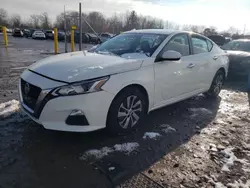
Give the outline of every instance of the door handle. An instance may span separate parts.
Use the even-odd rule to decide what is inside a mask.
[[[195,64],[191,63],[186,67],[188,68],[192,68],[196,65]]]
[[[213,59],[216,60],[218,59],[218,56],[214,56]]]

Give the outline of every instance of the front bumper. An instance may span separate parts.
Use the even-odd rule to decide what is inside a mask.
[[[87,132],[96,130],[101,129],[106,127],[106,122],[108,111],[112,101],[115,96],[105,91],[103,91],[86,94],[70,96],[66,96],[53,98],[48,97],[53,90],[46,88],[44,83],[45,79],[47,83],[53,82],[47,85],[54,85],[53,81],[43,77],[35,74],[31,72],[27,73],[27,72],[20,77],[27,82],[39,87],[43,90],[40,92],[46,91],[44,96],[38,98],[42,98],[42,101],[37,100],[36,106],[34,111],[28,108],[24,102],[21,90],[21,84],[19,84],[19,98],[22,109],[36,122],[43,125],[47,129],[63,131],[80,132]],[[66,121],[71,113],[76,110],[82,111],[88,123],[79,125],[80,124],[74,125],[70,124]],[[34,79],[34,77],[39,77],[40,80]],[[27,74],[31,75],[33,76],[27,76]],[[58,84],[61,85],[61,83]]]

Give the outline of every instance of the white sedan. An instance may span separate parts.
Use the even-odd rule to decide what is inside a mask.
[[[37,30],[38,31],[34,31],[33,35],[32,33],[32,38],[35,39],[46,39],[46,38],[45,34],[41,31]]]
[[[135,30],[123,33],[109,40],[90,52],[82,51],[69,53],[48,57],[35,63],[22,73],[19,84],[19,96],[22,109],[35,121],[48,129],[64,131],[85,132],[106,128],[113,133],[127,132],[142,124],[144,118],[150,111],[194,96],[200,93],[205,93],[212,98],[218,96],[228,72],[228,58],[225,52],[209,39],[201,35],[189,32],[173,31],[160,29],[158,30]]]

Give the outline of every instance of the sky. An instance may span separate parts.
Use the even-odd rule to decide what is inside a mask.
[[[73,10],[78,11],[78,5],[80,1],[82,4],[82,12],[98,11],[102,12],[107,17],[112,15],[115,13],[123,13],[129,10],[134,10],[139,14],[151,16],[174,22],[178,24],[190,24],[210,26],[214,26],[221,31],[226,30],[232,26],[237,28],[241,31],[243,31],[245,25],[246,32],[250,32],[250,0],[80,0],[82,1],[76,0],[0,0],[1,7],[7,10],[10,15],[16,13],[20,14],[24,19],[28,19],[30,14],[39,14],[46,11],[49,15],[52,21],[55,21],[56,15],[64,11],[63,10],[65,4],[67,10]]]

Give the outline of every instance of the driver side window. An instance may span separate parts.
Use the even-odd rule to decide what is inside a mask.
[[[190,55],[189,44],[188,38],[187,34],[177,34],[176,36],[172,37],[172,39],[167,43],[165,47],[164,47],[162,52],[165,53],[163,52],[171,50],[179,52],[182,56],[186,56]]]

